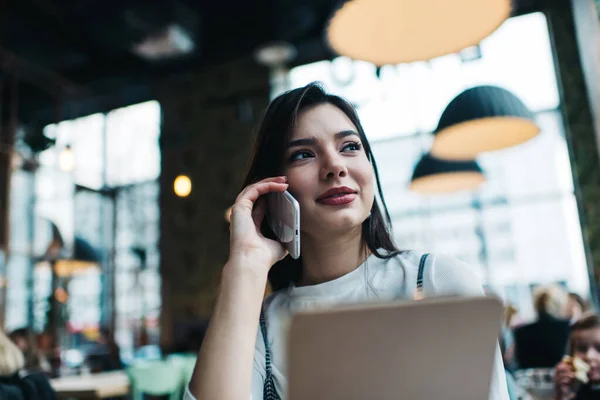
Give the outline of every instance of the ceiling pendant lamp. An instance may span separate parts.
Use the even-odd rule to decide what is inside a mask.
[[[535,137],[540,131],[539,126],[535,123],[533,114],[522,101],[506,89],[494,86],[478,86],[466,90],[453,99],[443,112],[435,132],[434,141],[430,153],[437,158],[457,160],[473,160],[479,153],[503,149],[523,143]]]
[[[432,58],[458,52],[468,47],[476,45],[493,32],[510,16],[512,0],[352,0],[345,2],[343,6],[335,12],[327,28],[327,38],[330,45],[337,53],[356,59],[370,62],[378,66],[428,60]]]
[[[444,194],[467,190],[473,190],[480,186],[485,180],[482,170],[475,160],[464,161],[454,161],[437,159],[430,154],[425,154],[417,164],[414,171],[409,188],[413,192],[424,194]]]

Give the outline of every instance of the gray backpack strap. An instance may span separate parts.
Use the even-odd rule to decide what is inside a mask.
[[[267,334],[266,319],[263,311],[261,308],[260,319],[260,327],[263,339],[265,350],[265,379],[263,389],[263,400],[281,400],[276,390],[273,378],[272,369],[272,363],[270,350],[268,342]]]
[[[420,260],[417,278],[417,282],[415,294],[414,296],[415,300],[420,300],[424,298],[423,284],[424,276],[424,271],[426,262],[429,255],[429,253],[427,253],[422,256]]]

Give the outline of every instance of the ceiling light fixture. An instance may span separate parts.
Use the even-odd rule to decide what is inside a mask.
[[[269,67],[276,67],[284,65],[294,60],[297,55],[297,50],[292,44],[282,41],[273,41],[275,42],[270,42],[261,46],[254,51],[254,58],[257,63]]]
[[[193,40],[186,30],[178,24],[171,24],[158,34],[150,36],[140,43],[137,44],[132,47],[133,52],[143,58],[152,61],[180,56],[191,53],[194,49],[195,45]]]
[[[417,164],[414,171],[409,188],[413,192],[424,194],[444,194],[467,190],[473,190],[480,186],[486,180],[482,170],[475,160],[464,161],[453,161],[437,159],[429,154],[425,154]]]
[[[173,185],[174,191],[177,196],[182,197],[188,197],[192,190],[192,184],[191,180],[188,176],[184,175],[180,175],[175,178]]]
[[[68,145],[60,152],[58,161],[60,169],[65,172],[70,172],[74,169],[75,163],[75,158],[71,147]]]
[[[494,86],[478,86],[466,90],[453,99],[448,105],[440,118],[430,153],[437,158],[457,160],[473,160],[479,153],[503,149],[523,143],[535,137],[540,131],[539,126],[535,123],[533,114],[522,101],[506,89]]]
[[[512,0],[353,0],[347,2],[333,15],[327,30],[327,38],[331,47],[338,53],[359,60],[367,61],[379,66],[428,60],[435,57],[458,52],[468,47],[476,45],[493,32],[510,16]]]

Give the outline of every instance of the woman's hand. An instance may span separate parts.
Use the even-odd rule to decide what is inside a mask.
[[[287,254],[283,245],[276,241],[265,238],[260,231],[260,227],[266,213],[266,199],[262,196],[268,193],[285,191],[288,187],[285,176],[262,180],[245,188],[238,196],[232,208],[230,231],[230,252],[229,259],[222,272],[219,292],[208,329],[202,343],[194,373],[190,385],[190,390],[197,399],[249,399],[252,388],[253,362],[260,313],[270,267]]]
[[[241,260],[252,263],[251,267],[262,269],[267,272],[273,264],[287,256],[287,251],[281,243],[264,237],[260,230],[261,225],[266,213],[267,204],[264,195],[273,192],[283,192],[288,188],[287,178],[282,176],[264,179],[248,186],[239,194],[232,208],[230,231],[230,260]]]
[[[573,394],[572,392],[572,388],[575,377],[575,372],[570,362],[562,361],[556,366],[553,377],[554,382],[555,400],[564,400],[571,399]]]

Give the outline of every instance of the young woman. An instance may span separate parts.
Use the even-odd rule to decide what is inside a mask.
[[[591,400],[600,398],[600,316],[593,314],[588,314],[580,319],[572,326],[571,331],[569,349],[569,358],[567,358],[557,365],[554,375],[555,393],[554,399],[559,400]],[[578,366],[578,362],[573,359],[576,358],[581,360],[588,366],[581,370]]]
[[[204,339],[186,399],[281,399],[286,395],[285,334],[291,315],[300,310],[337,304],[389,299],[411,299],[415,290],[419,265],[423,254],[410,251],[399,252],[394,245],[390,230],[390,220],[382,194],[375,162],[370,146],[354,108],[342,98],[328,94],[316,83],[284,93],[273,101],[266,112],[257,136],[254,153],[245,184],[232,209],[229,259],[223,269],[220,291],[209,328]],[[288,191],[299,201],[301,213],[301,257],[297,261],[290,258],[264,222],[266,193]],[[423,291],[425,296],[456,294],[479,295],[483,292],[477,273],[464,264],[448,257],[429,256],[425,264]],[[502,360],[497,357],[490,399],[508,399]],[[274,292],[263,304],[263,296],[268,279]]]

